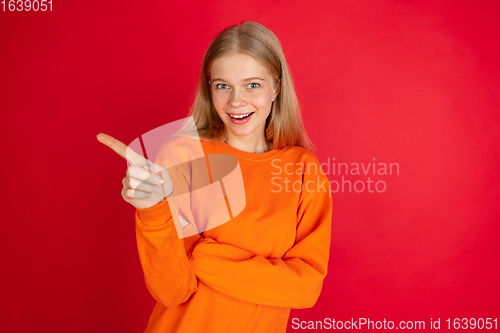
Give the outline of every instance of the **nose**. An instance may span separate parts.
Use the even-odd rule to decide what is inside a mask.
[[[239,107],[246,105],[246,100],[241,91],[237,89],[234,89],[232,95],[231,93],[230,104],[231,106],[236,108]]]

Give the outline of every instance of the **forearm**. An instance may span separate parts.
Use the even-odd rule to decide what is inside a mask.
[[[269,306],[293,308],[305,308],[313,306],[320,294],[323,280],[326,275],[326,263],[328,258],[321,259],[322,265],[317,265],[302,258],[274,259],[268,259],[250,252],[231,245],[218,243],[212,239],[206,238],[197,244],[190,258],[191,264],[198,279],[214,289],[231,297],[247,302]]]
[[[155,299],[160,302],[166,307],[174,307],[184,302],[196,291],[197,285],[196,277],[187,257],[184,240],[178,238],[168,204],[165,201],[157,206],[144,210],[136,210],[135,216],[136,224],[136,233],[139,256],[148,288]]]

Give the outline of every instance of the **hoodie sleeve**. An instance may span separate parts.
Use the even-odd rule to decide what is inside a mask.
[[[209,238],[203,238],[196,246],[190,257],[190,262],[198,279],[218,291],[233,298],[252,303],[270,306],[293,308],[308,308],[314,305],[319,297],[327,270],[331,237],[332,201],[329,181],[325,174],[321,172],[321,176],[304,174],[302,179],[303,183],[315,186],[303,186],[297,211],[296,241],[293,247],[281,258],[268,259],[264,257],[228,244],[223,244]]]

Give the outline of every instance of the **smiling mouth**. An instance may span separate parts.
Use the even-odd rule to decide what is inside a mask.
[[[230,117],[236,119],[243,119],[248,117],[255,112],[250,112],[250,113],[238,115],[235,115],[229,114]]]

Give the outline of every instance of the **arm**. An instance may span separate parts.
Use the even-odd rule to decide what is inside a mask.
[[[153,207],[146,209],[136,209],[135,215],[136,225],[136,233],[139,255],[144,274],[147,287],[154,298],[168,308],[174,307],[186,301],[197,289],[197,280],[188,258],[195,244],[201,238],[199,234],[179,239],[172,214],[178,214],[178,207],[170,207],[168,202],[166,198],[162,202]],[[189,155],[198,147],[193,148],[187,144],[196,144],[196,142],[177,138],[168,141],[161,147],[156,160],[156,164],[168,168],[175,192],[189,191],[187,187],[190,182],[188,164],[175,168],[169,167],[180,163],[172,160],[183,155]],[[184,156],[184,160],[189,161],[190,157]]]
[[[198,279],[218,291],[236,299],[253,303],[270,306],[294,308],[303,308],[312,307],[318,299],[327,270],[331,233],[332,202],[329,182],[326,176],[322,175],[304,175],[303,183],[310,186],[304,186],[304,190],[301,194],[297,214],[296,244],[281,258],[269,259],[231,245],[219,243],[209,238],[202,239],[196,246],[189,259]],[[318,190],[317,183],[324,184],[323,190]]]
[[[168,308],[174,307],[186,301],[197,289],[197,279],[189,263],[186,252],[190,252],[191,248],[201,236],[197,235],[182,239],[178,238],[168,204],[166,200],[153,207],[146,209],[136,209],[135,215],[136,225],[136,233],[139,255],[144,274],[147,287],[154,298]]]

